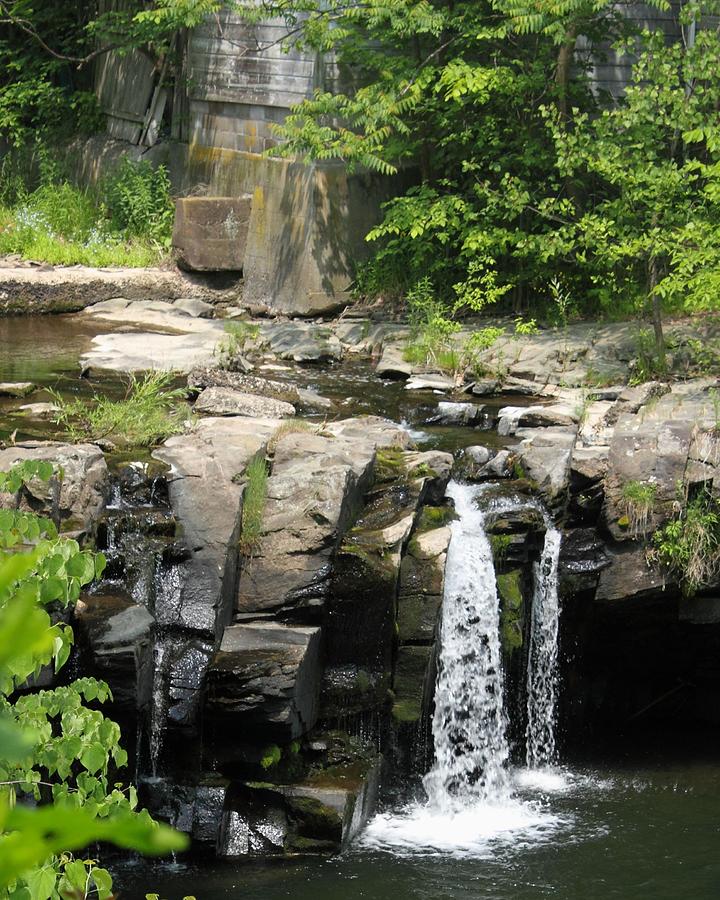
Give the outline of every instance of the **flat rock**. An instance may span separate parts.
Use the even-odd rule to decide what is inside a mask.
[[[147,332],[134,333],[114,333],[93,337],[91,349],[81,357],[81,366],[86,370],[108,370],[122,372],[132,372],[156,370],[185,373],[196,367],[211,365],[216,359],[216,348],[224,333],[221,328],[217,327],[196,333],[176,334],[163,334]],[[205,320],[191,320],[196,322]]]
[[[57,405],[49,402],[37,402],[39,403],[24,404],[19,407],[19,411],[23,414],[31,418],[42,419],[51,419],[61,409]]]
[[[7,396],[11,397],[22,398],[33,392],[35,389],[35,385],[31,382],[0,382],[0,396]]]
[[[295,408],[291,404],[270,398],[236,391],[230,388],[216,387],[209,387],[202,391],[194,406],[194,411],[217,416],[244,416],[258,418],[287,418],[295,415]]]
[[[232,716],[234,728],[251,731],[254,740],[286,742],[300,737],[312,728],[317,718],[321,671],[320,656],[320,629],[316,627],[292,627],[279,623],[233,625],[225,629],[220,648],[209,668],[207,708],[212,715]]]
[[[179,310],[194,318],[212,318],[214,310],[213,306],[198,298],[180,298],[173,301],[174,308]]]
[[[409,378],[413,372],[413,365],[404,358],[402,346],[394,344],[386,344],[384,348],[375,370],[375,374],[379,377],[390,378]]]
[[[431,390],[445,392],[455,390],[455,381],[448,376],[430,373],[426,375],[416,375],[410,378],[405,386],[405,390]]]
[[[570,406],[566,404],[553,404],[546,406],[534,406],[526,408],[520,415],[517,420],[519,427],[541,427],[575,425],[579,419],[577,412]]]

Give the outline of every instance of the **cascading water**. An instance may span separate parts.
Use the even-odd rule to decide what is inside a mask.
[[[485,530],[485,513],[478,507],[478,499],[487,488],[450,482],[447,494],[454,500],[459,519],[453,522],[446,567],[433,727],[436,761],[424,780],[428,802],[411,804],[398,812],[380,814],[371,821],[360,841],[366,847],[404,853],[444,853],[487,856],[498,842],[512,842],[520,832],[525,840],[545,840],[561,821],[536,802],[513,797],[509,770],[500,640],[499,604],[491,546]],[[518,506],[517,500],[490,504],[493,514]]]
[[[506,721],[503,698],[503,678],[499,632],[499,605],[491,545],[485,531],[483,514],[475,503],[482,488],[452,482],[448,489],[459,517],[452,525],[452,536],[447,558],[433,727],[436,761],[424,781],[430,803],[447,812],[484,800],[495,800],[508,795]]]
[[[527,676],[527,705],[526,760],[528,767],[537,768],[550,765],[555,762],[555,732],[558,677],[558,642],[559,622],[558,565],[561,543],[561,533],[548,523],[541,559],[535,566]]]

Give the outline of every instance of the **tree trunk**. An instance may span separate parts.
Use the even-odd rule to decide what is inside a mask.
[[[557,58],[555,74],[555,80],[557,91],[557,107],[563,119],[568,119],[568,92],[573,56],[577,38],[577,26],[568,26],[563,42],[560,46]]]
[[[652,311],[652,318],[658,359],[664,368],[666,347],[663,329],[661,299],[655,290],[659,282],[658,262],[657,258],[654,254],[649,258],[648,269],[648,285]]]

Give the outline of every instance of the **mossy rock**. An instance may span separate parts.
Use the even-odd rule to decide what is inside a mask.
[[[317,798],[302,796],[286,796],[286,802],[287,810],[299,836],[312,839],[332,842],[336,844],[342,840],[342,820],[337,810],[323,803]]]
[[[394,690],[395,698],[392,709],[392,716],[396,722],[405,724],[418,721],[422,718],[425,686],[434,650],[432,646],[406,646],[399,649],[396,663],[394,681]]]
[[[497,575],[497,587],[500,600],[500,615],[501,637],[504,654],[509,655],[523,646],[523,640],[524,599],[522,592],[522,573],[518,568],[507,573]]]
[[[375,479],[376,483],[384,483],[395,480],[407,478],[407,468],[405,454],[400,448],[379,448],[376,453],[375,472]]]

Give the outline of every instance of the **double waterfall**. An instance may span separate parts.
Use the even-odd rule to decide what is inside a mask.
[[[433,726],[436,760],[424,781],[430,805],[448,814],[481,802],[496,802],[511,795],[507,763],[509,755],[500,640],[499,604],[492,551],[485,527],[485,514],[477,504],[484,488],[452,482],[448,490],[459,517],[453,524],[447,560]],[[557,688],[558,625],[559,611],[557,577],[561,535],[546,518],[546,536],[540,560],[535,566],[527,674],[526,763],[531,769],[549,765],[554,761]],[[504,501],[511,506],[517,508],[518,501]]]

